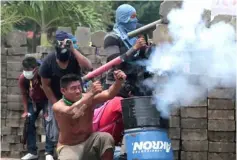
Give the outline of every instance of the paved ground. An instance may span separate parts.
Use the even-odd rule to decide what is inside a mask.
[[[1,160],[18,160],[20,159],[12,158],[1,158]]]

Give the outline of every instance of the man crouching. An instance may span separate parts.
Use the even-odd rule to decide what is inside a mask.
[[[100,160],[98,159],[107,160],[112,160],[113,158],[114,141],[112,137],[109,133],[99,132],[93,132],[93,114],[94,106],[104,102],[115,97],[119,92],[123,82],[126,78],[126,75],[121,71],[119,70],[114,72],[115,82],[111,87],[107,90],[102,91],[102,87],[99,81],[92,84],[91,89],[87,93],[83,94],[80,82],[80,77],[73,74],[69,74],[62,77],[60,83],[61,91],[63,95],[63,98],[53,105],[54,114],[58,124],[59,130],[59,139],[57,148],[59,160]]]

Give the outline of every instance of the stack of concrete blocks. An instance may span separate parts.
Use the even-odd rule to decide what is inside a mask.
[[[208,118],[208,132],[209,148],[208,159],[211,160],[226,160],[224,159],[232,160],[236,159],[236,130],[235,125],[236,127],[235,102],[235,97],[236,95],[235,90],[236,90],[235,86],[227,86],[229,87],[221,88],[216,88],[208,91],[208,110],[207,114]]]
[[[199,99],[192,102],[193,103],[184,104],[181,102],[181,108],[180,112],[181,112],[180,116],[181,120],[181,149],[180,147],[181,153],[180,158],[183,160],[197,160],[201,159],[203,160],[207,160],[208,145],[207,124],[207,95],[208,91],[207,88],[203,88],[202,86],[198,84],[196,80],[197,76],[189,75],[189,80],[195,90],[202,95]],[[189,91],[187,91],[188,95]]]
[[[2,121],[1,125],[2,147],[2,155],[7,156],[16,157],[18,158],[24,154],[24,150],[23,146],[20,142],[23,131],[24,120],[20,117],[23,112],[23,108],[21,95],[20,90],[18,86],[18,79],[22,71],[22,61],[24,57],[27,52],[26,41],[26,33],[16,31],[9,34],[6,38],[7,48],[1,46],[2,76],[2,101],[1,106],[2,117],[1,115]],[[38,143],[40,140],[40,135],[45,133],[40,132],[42,133],[38,133],[37,137]],[[37,129],[41,124],[39,119],[37,122]]]
[[[79,46],[83,52],[91,61],[94,69],[99,67],[100,66],[105,63],[105,59],[106,57],[104,54],[103,50],[103,46],[104,38],[106,34],[104,31],[97,31],[93,33],[91,33],[89,28],[81,27],[77,27],[77,31],[76,29],[75,35],[79,43]]]
[[[174,159],[187,160],[234,160],[236,156],[235,154],[236,150],[235,146],[236,142],[235,138],[236,130],[235,125],[236,121],[235,112],[235,85],[229,86],[222,86],[220,78],[212,78],[199,75],[187,75],[190,82],[195,88],[201,92],[203,96],[198,99],[197,101],[187,104],[180,102],[179,104],[181,109],[175,109],[170,116],[169,136],[171,139],[174,152]],[[163,43],[172,42],[172,38],[169,34],[168,26],[165,23],[157,25],[156,29],[153,33],[153,42],[158,46],[162,45]],[[236,18],[228,16],[217,16],[211,21],[210,15],[211,17],[210,11],[204,10],[203,19],[208,27],[220,21],[223,21],[234,26],[236,32]],[[167,16],[171,9],[181,7],[181,2],[175,1],[166,1],[161,4],[160,13],[164,23],[168,22]],[[200,84],[204,81],[211,81],[216,83],[217,88],[203,88]],[[160,77],[159,80],[165,77]]]

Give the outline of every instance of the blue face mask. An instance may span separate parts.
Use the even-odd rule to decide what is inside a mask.
[[[134,19],[130,19],[128,23],[123,24],[125,30],[128,32],[135,30],[137,26],[137,22],[138,22],[137,18],[132,18]]]

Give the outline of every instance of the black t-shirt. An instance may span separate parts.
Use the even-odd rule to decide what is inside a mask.
[[[128,50],[123,41],[118,36],[113,33],[109,33],[105,38],[104,43],[104,49],[107,56],[107,62],[108,62],[117,57],[127,52]],[[140,55],[139,57],[135,58],[133,58],[128,62],[124,62],[121,64],[115,67],[108,72],[106,78],[106,84],[110,84],[113,83],[114,79],[113,73],[112,73],[114,69],[120,69],[126,73],[128,82],[130,80],[132,81],[137,79],[137,74],[141,68],[135,61],[141,59]],[[140,52],[141,54],[141,51]]]
[[[55,53],[52,53],[46,56],[43,62],[40,67],[39,73],[42,78],[46,78],[51,80],[51,88],[54,94],[58,100],[62,98],[62,94],[60,90],[60,78],[65,75],[68,74],[72,73],[81,76],[81,69],[76,59],[72,53],[71,56],[70,56],[68,65],[66,69],[63,69],[59,67],[56,61],[56,57]]]

